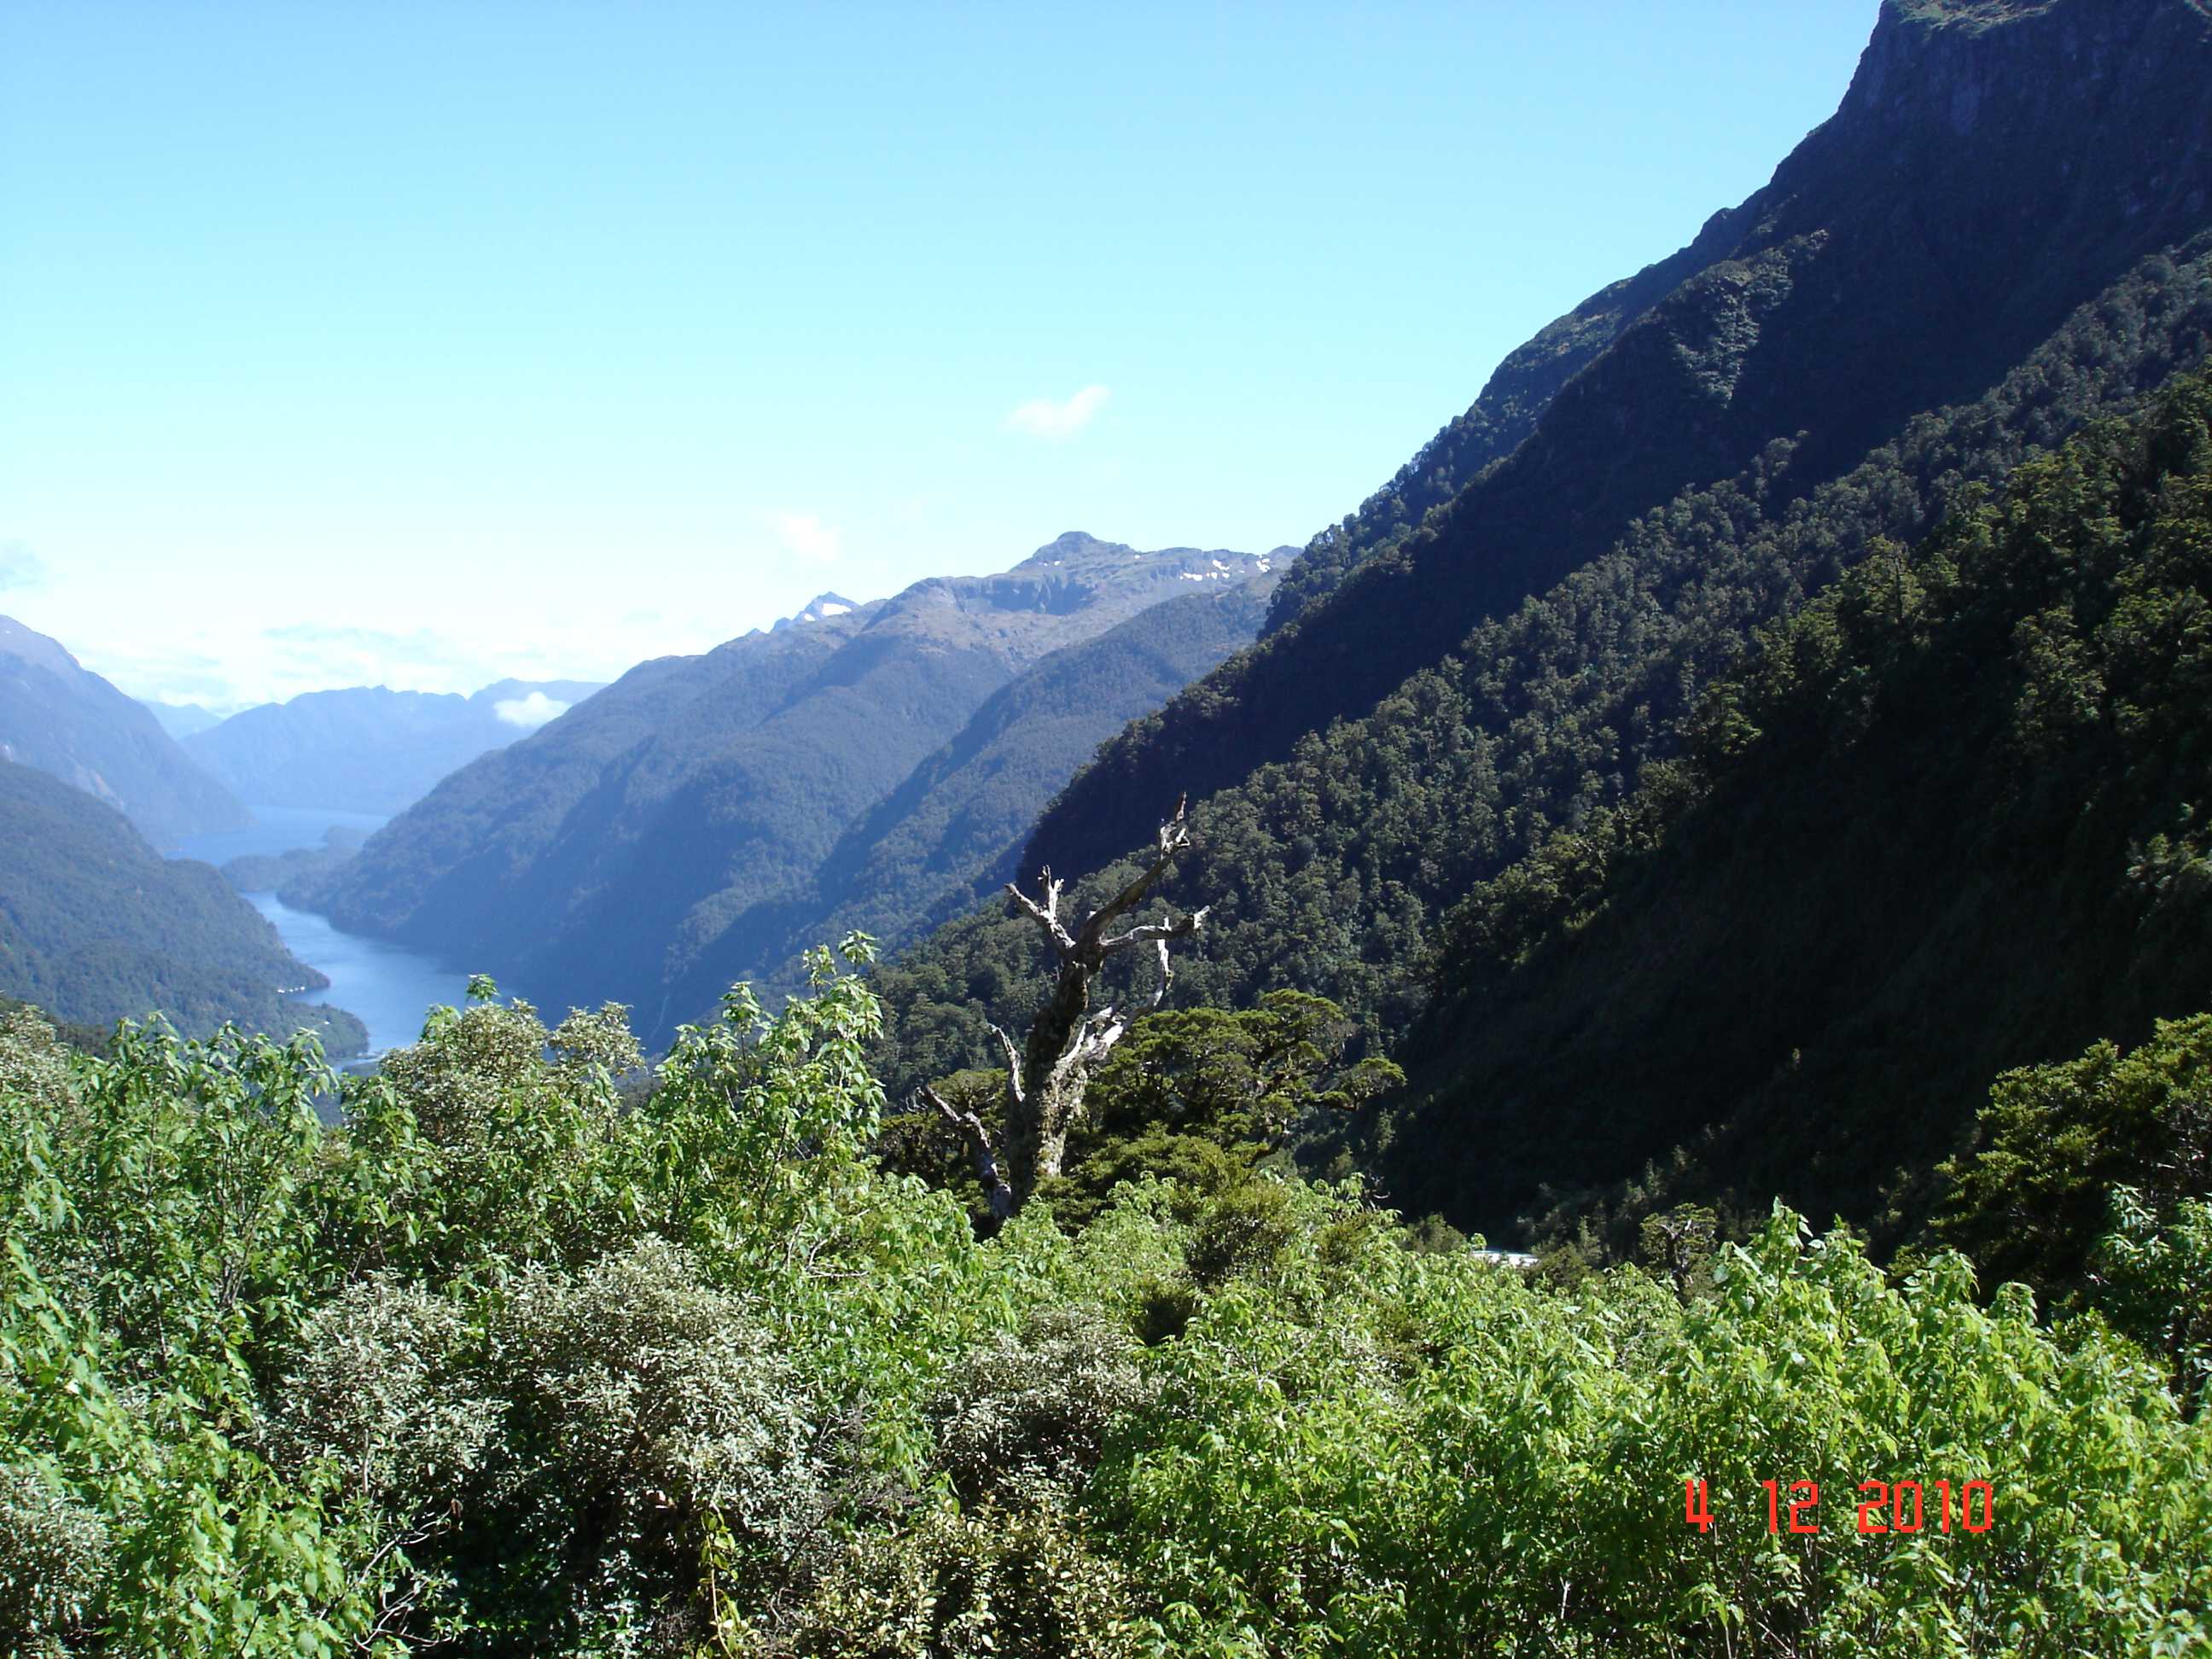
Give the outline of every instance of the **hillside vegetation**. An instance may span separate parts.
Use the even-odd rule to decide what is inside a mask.
[[[338,1053],[357,1053],[367,1042],[360,1021],[342,1010],[291,1001],[283,993],[325,987],[329,980],[286,951],[272,927],[206,864],[161,859],[118,813],[88,795],[28,767],[0,761],[0,995],[35,1004],[68,1022],[97,1027],[160,1012],[186,1034],[206,1036],[225,1020],[279,1035],[314,1030]]]
[[[1644,765],[1674,755],[1704,685],[1740,659],[1758,629],[1787,615],[1886,542],[1918,539],[1975,485],[2000,481],[2024,459],[2059,443],[2087,422],[2134,410],[2172,373],[2203,362],[2212,331],[2212,243],[2152,258],[2080,311],[1981,399],[1921,416],[1847,474],[1796,501],[1782,488],[1795,453],[1782,443],[1743,477],[1680,496],[1642,520],[1605,556],[1508,617],[1476,629],[1446,662],[1413,675],[1369,714],[1302,738],[1291,757],[1194,807],[1201,837],[1167,890],[1183,907],[1212,906],[1205,947],[1178,969],[1178,997],[1242,1007],[1274,987],[1307,990],[1341,1003],[1379,1046],[1401,1041],[1424,1006],[1443,916],[1475,888],[1544,842],[1626,797]],[[896,1041],[883,1059],[896,1089],[991,1059],[985,1016],[1019,1024],[1037,981],[1032,930],[994,904],[958,919],[903,954],[881,977]],[[1126,880],[1133,866],[1121,860],[1099,872],[1085,896]]]
[[[1662,1168],[1649,1195],[1760,1209],[1772,1194],[1818,1215],[1924,1212],[1927,1172],[1957,1148],[1992,1074],[2074,1054],[2099,1039],[2141,1042],[2154,1020],[2212,1006],[2212,875],[2201,810],[2212,791],[2212,376],[2182,379],[2142,418],[2102,425],[2016,471],[2002,496],[1966,503],[1915,550],[1881,546],[1831,591],[1765,633],[1753,658],[1702,700],[1683,761],[1648,769],[1642,790],[1480,888],[1452,917],[1431,1017],[1402,1055],[1417,1082],[1390,1152],[1391,1184],[1409,1203],[1498,1230],[1534,1208]]]
[[[2097,1320],[2049,1328],[2018,1289],[1981,1303],[1968,1261],[1948,1253],[1893,1285],[1844,1233],[1817,1237],[1779,1209],[1753,1238],[1655,1277],[1626,1268],[1561,1294],[1464,1249],[1425,1253],[1356,1194],[1249,1174],[1213,1183],[1132,1182],[1073,1236],[1036,1205],[984,1243],[956,1200],[871,1159],[883,1094],[863,1062],[876,1005],[822,957],[814,995],[767,1026],[743,995],[680,1040],[641,1099],[615,1091],[639,1055],[617,1014],[574,1015],[550,1034],[526,1007],[481,1000],[345,1089],[347,1127],[322,1128],[310,1101],[336,1083],[308,1047],[232,1041],[198,1049],[127,1033],[109,1061],[66,1054],[19,1016],[0,1033],[0,1632],[20,1652],[169,1654],[769,1655],[902,1659],[1511,1653],[2182,1654],[2212,1643],[2212,1413],[2187,1408],[2170,1364]],[[2137,1230],[2122,1241],[2143,1262],[2208,1260],[2196,1234]],[[1781,1481],[1799,1529],[1769,1528],[1761,1481]]]
[[[1838,114],[1680,254],[1595,295],[1506,361],[1471,410],[1296,562],[1062,538],[1012,571],[809,610],[702,657],[647,663],[538,733],[465,766],[362,848],[236,866],[354,926],[518,977],[560,1020],[482,977],[369,1076],[334,1077],[315,1040],[66,1030],[0,1004],[0,1653],[523,1659],[1632,1659],[2212,1656],[2212,19],[2195,0],[1890,0]],[[62,860],[55,883],[107,868],[88,915],[140,917],[157,878],[236,897],[139,849]],[[40,775],[0,767],[55,823],[111,811]],[[872,943],[947,919],[887,965]],[[1023,902],[982,896],[1022,856]]]
[[[1144,842],[1162,801],[1208,796],[1292,755],[1306,735],[1367,715],[1415,673],[1463,654],[1472,629],[1513,612],[1612,547],[1650,512],[1754,471],[1775,441],[1793,444],[1789,471],[1768,478],[1777,516],[1853,468],[1923,411],[1973,402],[2080,307],[2145,259],[2204,230],[2212,211],[2212,19],[2185,0],[2068,0],[2052,6],[1886,6],[1838,112],[1784,160],[1765,187],[1713,222],[1685,253],[1646,274],[1670,286],[1642,307],[1565,317],[1504,368],[1498,446],[1427,452],[1449,476],[1431,489],[1420,467],[1359,520],[1410,524],[1404,533],[1334,530],[1310,549],[1284,582],[1285,593],[1328,592],[1115,742],[1042,817],[1023,862],[1091,869]],[[1565,383],[1531,378],[1532,362],[1564,349]]]

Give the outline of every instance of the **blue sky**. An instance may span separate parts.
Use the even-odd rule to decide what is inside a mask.
[[[0,603],[133,693],[231,704],[347,683],[467,690],[504,675],[610,677],[643,657],[700,649],[793,611],[823,588],[871,598],[927,574],[1001,569],[1067,528],[1146,546],[1297,544],[1353,507],[1474,394],[1499,356],[1594,289],[1681,246],[1711,211],[1745,197],[1839,100],[1875,17],[1874,0],[1340,6],[749,6],[645,0],[240,4],[14,0],[0,15]]]

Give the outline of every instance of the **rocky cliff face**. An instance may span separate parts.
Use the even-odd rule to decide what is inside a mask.
[[[1796,445],[1778,487],[1803,495],[1892,436],[1917,411],[1972,398],[2132,264],[2205,226],[2212,184],[2212,20],[2185,0],[2056,0],[2049,5],[1889,3],[1838,111],[1784,161],[1767,186],[1713,222],[1663,270],[1674,285],[1621,324],[1562,319],[1558,337],[1605,342],[1547,400],[1509,456],[1489,463],[1407,534],[1376,540],[1344,571],[1327,568],[1340,550],[1311,550],[1285,580],[1288,593],[1337,584],[1271,635],[1104,751],[1042,819],[1024,862],[1093,867],[1144,840],[1158,801],[1210,793],[1286,754],[1300,734],[1364,712],[1412,672],[1450,653],[1479,622],[1510,610],[1607,548],[1638,517],[1683,490],[1735,475],[1779,439]],[[1540,337],[1516,356],[1515,382],[1540,397]]]
[[[149,709],[78,663],[60,643],[8,617],[0,617],[0,760],[13,761],[57,777],[122,812],[140,832],[157,846],[170,847],[184,836],[241,827],[251,820],[246,808],[217,781],[194,765]]]

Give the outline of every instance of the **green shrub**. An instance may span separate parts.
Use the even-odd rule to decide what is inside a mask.
[[[0,1641],[8,1651],[32,1656],[70,1653],[73,1638],[94,1621],[109,1571],[110,1547],[107,1527],[100,1516],[60,1487],[48,1473],[32,1465],[13,1464],[0,1468]]]
[[[971,1514],[935,1510],[906,1531],[861,1542],[827,1577],[796,1622],[784,1650],[814,1659],[1133,1659],[1141,1650],[1129,1633],[1129,1595],[1121,1571],[1091,1552],[1067,1518],[1049,1510],[1008,1512],[988,1507]]]
[[[1110,1425],[1134,1407],[1144,1394],[1144,1380],[1131,1355],[1127,1334],[1088,1307],[1054,1307],[1033,1312],[1019,1336],[1001,1333],[965,1359],[934,1403],[942,1462],[964,1504],[990,1495],[1017,1500],[1049,1487],[1070,1492],[1088,1477]]]
[[[593,1528],[592,1551],[626,1550],[645,1573],[659,1563],[680,1571],[695,1566],[708,1516],[772,1559],[793,1554],[823,1511],[822,1475],[811,1451],[814,1431],[789,1365],[751,1301],[705,1284],[689,1251],[649,1238],[573,1276],[536,1267],[521,1277],[508,1309],[492,1328],[493,1361],[514,1402],[508,1441],[540,1503],[558,1507],[567,1525]]]

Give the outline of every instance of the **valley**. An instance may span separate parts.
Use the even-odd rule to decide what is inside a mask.
[[[273,267],[316,297],[314,421],[235,404],[171,441],[226,485],[178,508],[177,552],[43,484],[39,510],[176,611],[0,538],[0,1653],[388,1659],[1460,1659],[1460,1656],[2212,1655],[2212,20],[2198,0],[1868,0],[1842,57],[1816,8],[1620,13],[1601,32],[1542,11],[1231,18],[790,18],[553,16],[489,50],[459,7],[437,44],[469,110],[368,57],[254,39],[345,119],[296,105],[301,178],[348,185],[400,261],[287,198],[329,240]],[[387,110],[310,72],[327,60],[410,94],[431,149],[392,169]],[[146,491],[191,469],[118,438]],[[841,102],[795,106],[805,66]]]
[[[275,860],[287,853],[319,848],[332,828],[364,837],[386,821],[374,815],[303,807],[251,805],[253,823],[248,828],[185,837],[173,855],[216,866],[272,927],[290,954],[321,975],[327,984],[304,995],[307,1002],[342,1007],[361,1020],[366,1032],[364,1047],[349,1062],[368,1061],[417,1040],[427,1010],[438,1006],[457,1006],[465,1003],[466,975],[445,969],[434,960],[388,944],[343,933],[320,915],[286,905],[273,890],[238,880],[233,860]]]

